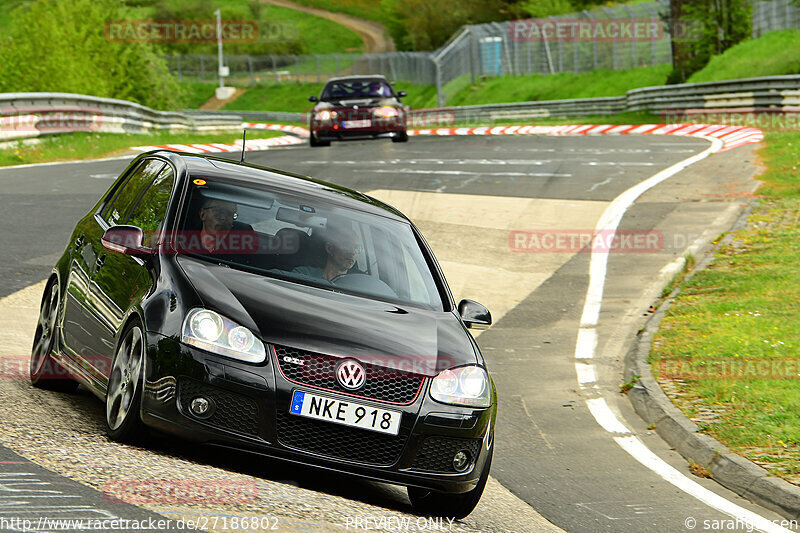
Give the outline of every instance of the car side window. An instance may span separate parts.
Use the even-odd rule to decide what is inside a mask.
[[[143,245],[153,247],[158,241],[158,235],[163,226],[169,201],[175,181],[175,175],[171,166],[167,165],[152,182],[133,208],[126,224],[139,227],[143,230],[145,238]]]
[[[101,216],[110,226],[120,224],[127,219],[132,207],[140,197],[143,190],[161,170],[165,164],[162,160],[149,159],[144,161],[135,169],[131,175],[119,188],[110,202],[102,211]]]

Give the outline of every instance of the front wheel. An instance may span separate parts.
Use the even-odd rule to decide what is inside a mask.
[[[407,132],[403,132],[394,137],[392,137],[392,141],[394,142],[398,142],[402,143],[403,142],[407,142],[409,137],[408,136]]]
[[[62,392],[74,392],[79,385],[76,381],[68,377],[68,373],[57,364],[51,355],[57,335],[57,321],[60,303],[58,282],[54,279],[47,286],[44,292],[40,309],[40,313],[34,337],[29,368],[31,384],[35,387]]]
[[[135,442],[145,434],[145,429],[140,416],[144,365],[145,343],[142,326],[137,321],[128,325],[123,333],[112,364],[112,370],[109,379],[106,400],[106,426],[108,438],[120,442]]]
[[[444,493],[411,487],[407,488],[408,495],[415,513],[427,516],[437,516],[458,519],[462,519],[470,514],[476,507],[484,491],[489,475],[494,447],[490,451],[478,482],[473,489],[465,493],[456,494]]]
[[[309,143],[311,147],[319,147],[330,146],[330,141],[322,141],[317,138],[312,132],[309,138]]]

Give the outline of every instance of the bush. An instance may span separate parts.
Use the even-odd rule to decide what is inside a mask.
[[[0,92],[66,92],[129,100],[155,108],[174,109],[181,107],[182,91],[151,44],[143,43],[121,43],[107,40],[105,34],[106,22],[123,18],[125,6],[121,0],[38,0],[28,6],[23,6],[13,11],[7,34],[0,39]]]

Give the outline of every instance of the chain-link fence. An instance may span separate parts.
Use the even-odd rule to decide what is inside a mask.
[[[795,28],[800,28],[800,8],[793,5],[792,0],[773,0],[763,1],[755,0],[753,4],[752,26],[754,38],[771,31]]]
[[[401,80],[416,84],[435,84],[435,68],[429,53],[419,52],[399,52],[395,53],[369,54],[285,55],[256,56],[252,55],[225,55],[225,62],[230,71],[228,82],[250,85],[278,83],[287,81],[321,83],[334,76],[381,74],[392,80]],[[218,80],[218,61],[216,56],[200,54],[165,56],[169,70],[181,80],[185,79],[214,82]]]
[[[670,39],[661,18],[666,6],[659,1],[599,9],[555,17],[466,26],[433,55],[440,69],[437,85],[439,89],[439,104],[444,105],[447,92],[458,90],[464,83],[474,83],[477,77],[535,74],[551,74],[563,72],[583,72],[601,69],[621,70],[672,62]]]
[[[649,2],[600,8],[562,16],[463,26],[444,46],[433,52],[398,52],[375,54],[340,54],[289,56],[264,56],[230,55],[225,57],[232,83],[251,85],[292,81],[321,83],[334,76],[369,74],[383,74],[392,80],[436,85],[439,107],[445,106],[448,95],[481,77],[592,71],[599,69],[621,70],[672,63],[671,41],[664,19],[669,7],[669,0],[659,0]],[[753,0],[753,33],[756,37],[773,30],[800,27],[800,9],[791,5],[791,0]],[[218,81],[216,55],[167,56],[170,70],[181,79]]]

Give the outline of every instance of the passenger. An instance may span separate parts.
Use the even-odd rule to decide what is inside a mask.
[[[369,92],[370,96],[385,96],[383,88],[383,83],[375,81],[369,84]]]
[[[301,266],[294,268],[292,272],[312,277],[321,278],[330,281],[337,277],[348,273],[354,266],[362,248],[357,235],[351,228],[329,228],[325,236],[325,242],[326,262],[325,267]]]

